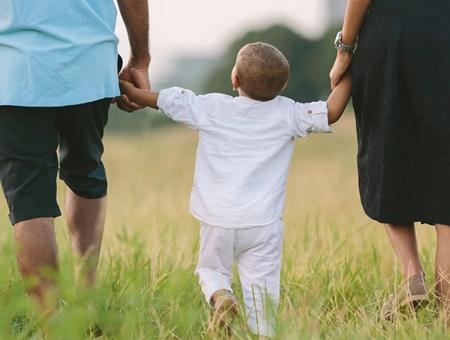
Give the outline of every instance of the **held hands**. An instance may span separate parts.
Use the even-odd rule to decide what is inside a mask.
[[[119,107],[122,108],[122,106],[126,108],[125,110],[129,112],[133,112],[135,110],[134,107],[143,108],[144,106],[141,102],[139,96],[139,91],[147,91],[142,89],[137,88],[132,82],[125,80],[119,80],[121,95],[117,100],[120,104]]]
[[[343,76],[349,68],[352,59],[352,55],[351,53],[343,52],[339,51],[332,69],[330,72],[331,89],[334,90],[334,89],[341,80]]]
[[[136,105],[140,107],[150,107],[158,110],[158,104],[159,92],[153,92],[148,89],[142,89],[137,87],[132,83],[128,81],[124,80],[120,80],[120,87],[122,95],[121,99],[124,104],[130,107],[133,105]]]
[[[149,77],[149,70],[148,72],[149,62],[139,62],[131,59],[127,66],[120,72],[119,77],[122,96],[116,98],[116,101],[119,108],[125,111],[132,112],[136,110],[141,109],[144,107],[133,100],[131,96],[129,98],[128,93],[132,94],[132,88],[137,89],[141,89],[150,90],[151,88]]]

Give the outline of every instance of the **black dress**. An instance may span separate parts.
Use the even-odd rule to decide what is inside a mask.
[[[416,221],[431,224],[450,224],[450,0],[374,0],[360,35],[359,47],[354,56],[352,67],[353,79],[353,99],[357,123],[359,184],[362,203],[368,216],[382,223],[402,224]]]

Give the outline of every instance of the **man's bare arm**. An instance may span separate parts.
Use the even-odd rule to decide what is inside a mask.
[[[147,67],[150,63],[149,40],[149,11],[148,0],[117,0],[121,15],[126,27],[129,39],[131,50],[131,60],[136,66]]]
[[[130,59],[127,65],[120,73],[119,78],[121,80],[129,81],[138,88],[143,89],[151,89],[148,70],[151,59],[149,48],[149,13],[148,0],[117,0],[120,11],[127,30],[131,51]],[[128,100],[124,100],[123,96],[117,98],[117,105],[123,110],[131,112],[143,107]]]

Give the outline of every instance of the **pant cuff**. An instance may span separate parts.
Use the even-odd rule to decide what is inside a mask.
[[[256,335],[270,337],[274,337],[276,333],[275,328],[273,324],[266,320],[258,320],[258,322],[254,319],[249,319],[248,322],[248,326],[252,333]]]

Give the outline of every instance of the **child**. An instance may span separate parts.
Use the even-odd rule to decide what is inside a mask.
[[[200,254],[196,272],[207,301],[211,304],[213,311],[210,328],[227,325],[233,315],[237,315],[237,304],[231,288],[231,274],[233,262],[237,264],[251,331],[261,336],[274,336],[274,314],[270,308],[276,309],[279,299],[283,225],[282,217],[288,168],[294,147],[294,137],[305,137],[312,132],[331,132],[329,125],[337,121],[341,116],[350,98],[351,77],[347,75],[335,89],[326,102],[302,104],[278,95],[287,85],[290,68],[288,61],[278,49],[266,43],[253,43],[245,46],[240,50],[231,77],[233,88],[239,93],[238,98],[222,94],[195,95],[192,91],[174,87],[157,93],[139,89],[127,82],[120,82],[124,100],[159,109],[175,121],[183,123],[200,132],[193,188],[191,196],[190,211],[200,222]]]

